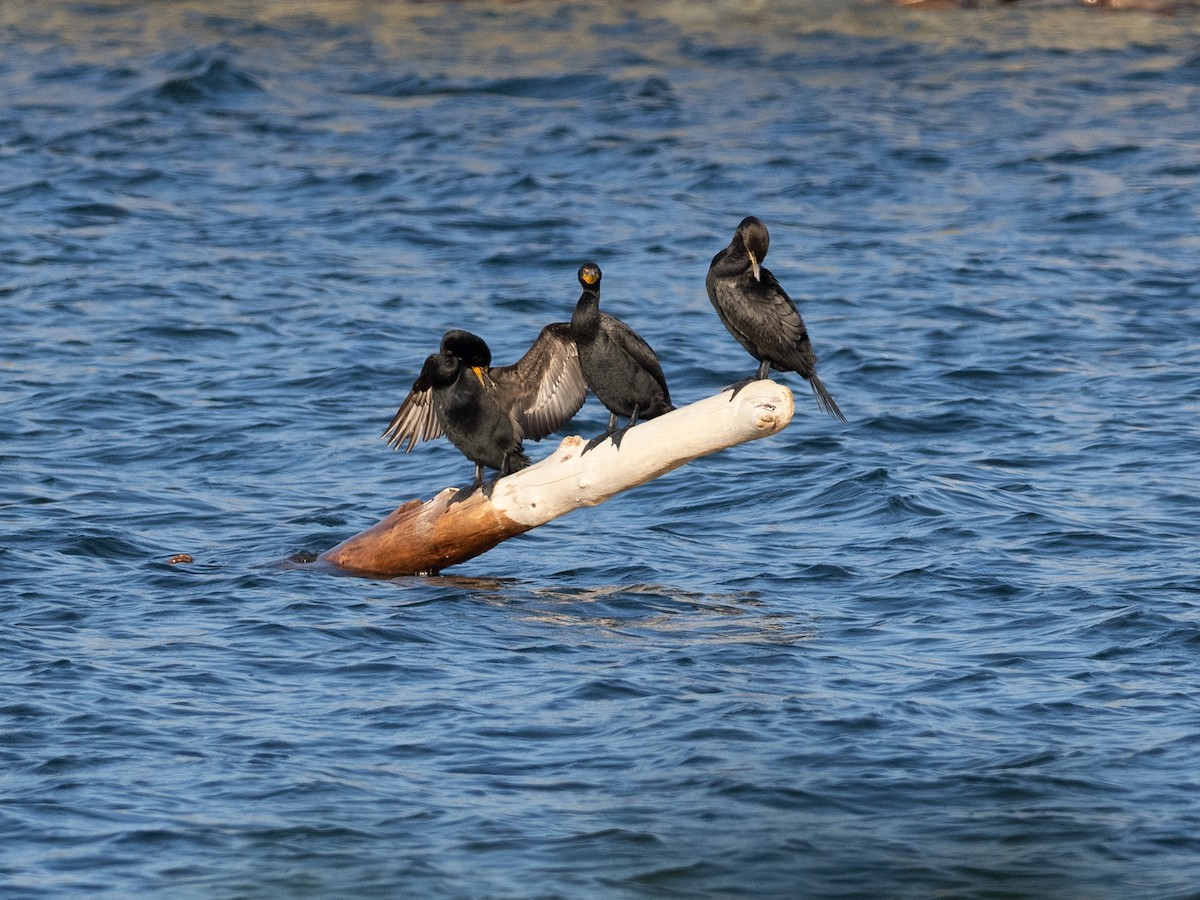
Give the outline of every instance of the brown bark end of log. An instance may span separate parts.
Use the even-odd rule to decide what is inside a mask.
[[[448,487],[426,503],[416,499],[407,502],[377,524],[320,555],[317,561],[333,565],[347,573],[386,577],[436,573],[444,568],[472,558],[531,527],[515,522],[495,509],[489,499],[478,490],[465,499],[451,503],[458,490]]]

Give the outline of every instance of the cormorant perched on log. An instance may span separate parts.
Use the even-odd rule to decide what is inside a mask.
[[[578,350],[581,366],[589,388],[611,413],[607,431],[588,442],[583,452],[590,450],[610,436],[618,449],[625,433],[640,419],[650,419],[673,410],[666,381],[657,357],[649,344],[624,322],[599,309],[601,270],[595,263],[585,263],[577,273],[583,291],[572,315],[571,332]],[[618,415],[630,418],[624,429],[617,430]]]
[[[383,436],[394,450],[407,441],[406,453],[420,440],[431,440],[444,434],[476,466],[472,489],[483,485],[483,467],[497,469],[499,478],[530,465],[521,443],[526,438],[538,440],[558,430],[582,407],[588,389],[568,323],[548,324],[521,359],[509,366],[490,368],[491,352],[480,337],[460,329],[445,332],[438,353],[428,357],[414,385],[396,413]]]
[[[747,216],[739,225],[729,245],[713,258],[706,277],[707,293],[723,324],[741,345],[760,362],[756,376],[734,385],[734,394],[751,381],[767,378],[769,369],[797,372],[809,382],[821,409],[845,423],[846,419],[816,373],[817,358],[802,319],[795,305],[771,272],[761,265],[767,253],[770,238],[765,224],[757,217]]]

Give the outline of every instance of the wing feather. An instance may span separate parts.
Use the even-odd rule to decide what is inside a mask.
[[[761,315],[764,327],[772,328],[784,343],[796,347],[808,339],[807,331],[797,308],[794,303],[775,277],[768,269],[761,269],[762,303],[753,308]]]
[[[499,392],[502,404],[508,408],[523,436],[538,441],[562,428],[582,406],[586,397],[587,387],[568,323],[553,323],[544,327],[526,353],[512,365],[492,368],[490,375]]]
[[[434,409],[432,382],[432,371],[437,359],[437,355],[428,357],[420,374],[383,434],[383,438],[392,449],[398,449],[407,441],[406,453],[411,451],[417,442],[431,440],[441,436],[443,430]]]

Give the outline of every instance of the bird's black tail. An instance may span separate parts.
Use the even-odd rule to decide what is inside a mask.
[[[842,422],[847,422],[834,399],[814,372],[808,379],[817,401],[819,408]]]

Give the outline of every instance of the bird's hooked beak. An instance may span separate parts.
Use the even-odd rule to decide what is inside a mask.
[[[761,281],[761,268],[758,260],[753,253],[747,249],[747,254],[750,260],[752,268],[752,272],[756,281]]]
[[[475,373],[481,384],[484,384],[483,373],[482,367],[478,366],[472,366],[471,370]]]

